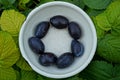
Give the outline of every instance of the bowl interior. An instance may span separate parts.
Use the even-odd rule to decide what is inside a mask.
[[[20,44],[20,48],[23,56],[28,62],[33,69],[37,72],[45,76],[55,78],[60,78],[67,77],[71,76],[85,68],[87,65],[91,60],[94,54],[94,53],[96,46],[96,35],[94,27],[90,19],[89,18],[82,10],[75,6],[71,4],[63,2],[50,2],[52,3],[47,3],[39,7],[38,7],[31,12],[28,16],[22,27],[20,34],[19,42]],[[30,48],[29,47],[28,43],[28,39],[33,36],[34,36],[34,31],[35,27],[38,23],[44,21],[48,21],[52,16],[56,16],[54,15],[62,15],[68,18],[70,22],[71,21],[74,21],[78,23],[79,24],[82,31],[82,37],[78,40],[81,42],[82,42],[85,48],[85,51],[83,56],[76,58],[74,63],[69,67],[64,69],[59,69],[55,66],[47,67],[41,66],[38,61],[38,58],[39,56],[32,52]],[[56,54],[58,56],[60,55],[59,52],[56,51],[55,55]],[[70,46],[68,46],[67,50],[70,51]],[[67,31],[67,29],[64,30]],[[56,40],[55,43],[57,43]],[[50,30],[48,33],[49,34]],[[43,41],[44,43],[44,38]],[[55,47],[54,45],[53,47]],[[57,37],[57,34],[56,35]],[[64,50],[64,47],[63,48]],[[68,75],[69,74],[71,75]]]

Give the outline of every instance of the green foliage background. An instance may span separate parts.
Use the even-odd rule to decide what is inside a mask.
[[[45,77],[33,71],[29,65],[24,59],[21,55],[18,44],[18,35],[22,24],[29,13],[32,10],[36,7],[44,3],[52,1],[62,1],[69,2],[76,5],[81,8],[90,16],[94,23],[97,31],[98,43],[97,49],[93,60],[92,61],[85,70],[84,70],[76,75],[69,78],[63,79],[61,80],[120,80],[120,0],[0,0],[0,80],[57,80]]]

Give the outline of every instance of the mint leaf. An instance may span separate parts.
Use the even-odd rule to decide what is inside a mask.
[[[79,74],[79,76],[80,76],[87,79],[88,80],[120,80],[120,64],[114,64],[114,66],[110,63],[108,63],[104,61],[92,61],[86,69]]]
[[[68,2],[74,4],[79,7],[83,9],[84,9],[85,5],[83,1],[84,0],[57,0],[59,1],[63,1]]]
[[[16,80],[20,80],[20,72],[16,70],[15,69],[16,76]]]
[[[85,11],[87,12],[89,16],[96,16],[104,11],[105,10],[98,10],[89,8]]]
[[[96,16],[96,21],[98,26],[102,29],[108,32],[109,31],[114,35],[116,36],[120,36],[120,24],[119,19],[120,21],[120,0],[117,0],[115,1],[109,5],[109,6],[104,13],[100,14],[101,15]]]
[[[1,68],[0,66],[0,80],[16,80],[16,74],[13,68],[12,67],[6,68]]]
[[[7,31],[8,32],[13,36],[17,36],[19,33],[19,31],[24,20],[25,20],[25,16],[22,14],[14,10],[4,10],[1,16],[1,18],[0,22],[1,28],[3,31]]]
[[[16,8],[12,5],[14,4],[16,0],[0,0],[0,4],[2,6],[0,6],[2,11],[3,8],[3,10],[6,9]]]
[[[21,70],[21,79],[19,80],[36,80],[37,78],[37,73],[33,72],[34,71],[29,71]]]
[[[119,55],[120,49],[120,21],[119,23],[120,17],[120,0],[115,0],[117,1],[112,2],[105,11],[106,12],[104,12],[101,14],[100,14],[94,18],[94,24],[95,22],[98,38],[98,39],[100,38],[104,38],[98,42],[98,46],[97,51],[98,55],[99,55],[105,59],[111,62],[119,63],[120,59],[119,57],[120,53]],[[103,32],[104,35],[103,37],[101,36]],[[103,31],[102,33],[101,31],[102,29]]]
[[[61,80],[85,80],[87,79],[83,79],[78,77],[80,75],[75,75],[75,76],[63,79],[58,79]],[[38,75],[37,80],[58,80],[56,79],[49,78],[39,75]]]
[[[9,56],[5,56],[0,58],[1,64],[0,65],[1,67],[8,67],[11,66],[16,63],[16,62],[19,59],[19,55],[21,54],[18,52],[18,50],[15,51],[14,52],[12,52],[12,55],[11,52],[10,53],[8,53]],[[11,54],[10,56],[9,54]]]
[[[83,0],[86,6],[87,5],[89,8],[94,9],[106,9],[106,8],[111,2],[111,0]]]
[[[105,35],[105,31],[98,26],[97,21],[95,17],[92,17],[92,19],[94,23],[96,30],[97,34],[97,38],[100,39],[104,37]]]
[[[110,22],[108,20],[107,16],[105,16],[106,14],[106,12],[105,12],[97,16],[96,17],[97,25],[102,29],[106,31],[112,30],[111,29],[112,24],[110,24]]]
[[[23,70],[26,70],[31,71],[32,69],[29,65],[23,58],[22,55],[20,58],[16,63],[17,66]]]
[[[83,9],[85,8],[85,4],[84,4],[83,0],[73,0],[73,4],[74,4]]]
[[[17,0],[0,0],[0,3],[4,5],[12,4]]]
[[[107,16],[109,23],[110,21],[111,26],[112,30],[111,28],[112,32],[112,34],[115,35],[120,36],[120,21],[119,23],[120,17],[120,0],[117,0],[112,3],[111,4],[108,8],[106,12],[106,16]]]
[[[117,80],[120,79],[119,75],[120,77],[120,64],[116,65],[115,65],[113,69],[113,80]]]
[[[37,80],[58,80],[56,79],[45,77],[43,76],[38,74],[37,76]],[[63,80],[64,80],[64,79],[63,78]]]
[[[108,62],[100,61],[94,61],[92,62],[91,62],[89,66],[82,72],[81,71],[80,76],[82,76],[82,77],[87,79],[88,80],[115,80],[114,77],[117,77],[116,80],[119,80],[120,74],[118,78],[115,74],[115,76],[113,76],[113,72],[114,68],[113,68],[112,64],[106,63]]]
[[[119,57],[120,53],[120,37],[114,36],[109,34],[105,36],[98,44],[97,52],[100,56],[109,61],[112,62],[120,63],[120,55]]]
[[[0,67],[5,67],[3,68],[8,67],[9,67],[16,63],[16,62],[19,58],[19,53],[15,43],[12,37],[9,33],[2,31],[0,31]]]

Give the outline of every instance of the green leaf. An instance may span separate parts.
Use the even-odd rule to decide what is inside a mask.
[[[11,66],[16,63],[16,62],[19,58],[20,53],[18,51],[17,49],[16,51],[12,52],[12,55],[11,52],[8,53],[9,56],[4,56],[4,58],[1,57],[0,59],[1,63],[0,66],[3,67],[7,67]],[[9,55],[10,53],[11,55]]]
[[[16,64],[20,69],[25,70],[31,71],[32,69],[28,63],[24,60],[22,56],[20,58],[16,63]]]
[[[101,30],[105,31],[105,38],[103,35],[103,39],[99,42],[98,41],[98,46],[97,51],[98,55],[99,55],[105,59],[111,62],[120,63],[120,59],[119,57],[120,53],[119,55],[120,49],[120,21],[119,23],[120,19],[120,0],[115,0],[117,1],[112,2],[107,9],[103,13],[98,15],[98,16],[95,17],[95,25],[98,27],[97,31],[98,33],[96,34],[101,34],[101,33],[98,29],[103,29]]]
[[[26,10],[27,9],[26,4],[29,3],[30,0],[19,0],[19,5],[18,5],[20,10]]]
[[[24,11],[23,13],[26,17],[32,10],[32,9],[28,9]],[[33,8],[34,8],[34,7],[33,6]]]
[[[9,33],[2,31],[0,31],[0,67],[7,67],[11,66],[16,63],[16,62],[19,58],[19,53],[15,43],[12,37]]]
[[[1,18],[0,22],[1,28],[3,31],[7,31],[8,32],[13,36],[18,36],[20,29],[22,24],[25,19],[25,16],[22,14],[14,10],[4,10],[1,16]]]
[[[105,31],[98,26],[97,22],[95,17],[92,17],[92,19],[94,23],[96,30],[97,34],[97,38],[100,39],[104,37],[105,35]]]
[[[112,3],[111,4],[106,11],[106,15],[110,24],[111,24],[111,29],[112,27],[111,31],[112,29],[112,34],[117,35],[119,36],[120,34],[120,21],[119,23],[120,19],[120,0],[117,0]]]
[[[120,53],[120,37],[114,36],[109,34],[105,36],[104,39],[101,40],[98,44],[97,53],[102,57],[107,60],[111,62],[120,63],[120,55],[119,57]]]
[[[11,67],[9,68],[0,68],[0,80],[16,80],[16,74],[13,68]]]
[[[19,0],[21,2],[18,2],[22,4],[26,4],[31,0]]]
[[[114,66],[111,64],[104,61],[92,61],[86,69],[79,74],[79,76],[84,77],[82,78],[87,78],[87,80],[120,80],[120,63],[119,65],[117,64],[114,65]]]
[[[98,26],[102,29],[106,31],[111,31],[112,34],[115,35],[119,36],[120,34],[120,21],[119,23],[120,19],[120,0],[117,0],[115,1],[109,5],[109,6],[104,13],[100,14],[101,15],[96,16],[96,21]]]
[[[85,80],[87,79],[83,79],[78,77],[80,75],[75,75],[75,76],[63,79],[58,79],[60,80]],[[42,76],[38,74],[37,76],[37,80],[57,80],[57,79],[49,78]]]
[[[117,79],[115,80],[119,80],[120,74],[119,77],[115,76],[117,75],[113,76],[113,71],[114,69],[112,65],[106,62],[102,61],[94,61],[92,62],[91,63],[84,71],[80,73],[80,77],[81,75],[82,77],[87,79],[88,80],[114,80],[114,77],[117,77]]]
[[[87,5],[89,8],[94,9],[106,9],[106,8],[111,2],[111,0],[83,0],[86,6]]]
[[[102,29],[106,31],[107,31],[111,30],[111,26],[112,26],[108,20],[108,19],[105,15],[106,13],[105,12],[97,16],[96,17],[97,25]]]
[[[118,36],[119,38],[120,34],[120,25],[118,26],[113,27],[111,31],[113,35]]]
[[[14,5],[14,4],[16,0],[0,0],[0,5],[3,5],[1,6],[0,6],[2,11],[3,8],[3,10],[6,9],[11,9],[16,8]]]
[[[40,0],[40,4],[42,4],[48,2],[55,1],[53,0]]]
[[[17,44],[15,45],[19,47],[19,39],[18,41],[19,37],[20,36],[13,36],[14,42]]]
[[[91,9],[89,8],[85,11],[87,12],[89,16],[96,16],[104,11],[105,10],[101,10]]]
[[[1,30],[1,24],[0,26],[0,32]]]
[[[84,9],[85,5],[83,1],[84,0],[57,0],[59,1],[63,1],[68,2],[74,4],[79,7],[83,9]]]
[[[21,70],[21,79],[19,80],[36,80],[37,78],[37,73],[33,72],[34,71],[29,71]]]
[[[16,76],[16,80],[20,80],[20,72],[16,70],[15,69]]]
[[[85,80],[76,76],[73,76],[75,77],[71,77],[64,80]]]
[[[117,80],[120,79],[120,64],[119,64],[115,65],[115,67],[113,69],[113,80]]]
[[[7,0],[0,0],[0,4],[4,5],[9,3],[5,1]]]
[[[37,80],[45,80],[45,78],[42,77],[44,76],[38,75],[37,76]],[[47,80],[48,79],[46,79],[46,80]]]
[[[17,0],[0,0],[0,3],[4,5],[7,5],[12,4]]]
[[[80,2],[79,7],[83,9],[85,8],[85,4],[84,4],[83,0],[80,0]]]
[[[38,74],[37,76],[37,80],[57,80],[57,79],[49,78]],[[63,79],[58,79],[60,80],[65,80]]]
[[[38,74],[37,76],[37,80],[56,80],[58,79],[49,78]],[[64,80],[63,78],[62,80]],[[61,80],[61,79],[60,78],[60,80]]]

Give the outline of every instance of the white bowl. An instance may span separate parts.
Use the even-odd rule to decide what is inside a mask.
[[[72,76],[80,72],[84,69],[85,69],[92,59],[95,53],[97,42],[96,31],[92,21],[89,17],[83,10],[76,6],[70,3],[57,1],[53,1],[55,2],[50,2],[43,4],[31,11],[26,20],[22,26],[19,36],[19,44],[22,55],[28,63],[29,63],[33,70],[42,75],[47,77],[54,78],[64,78]],[[85,50],[83,56],[80,57],[75,59],[75,61],[72,65],[67,68],[61,69],[59,69],[55,66],[45,67],[39,64],[38,59],[38,55],[35,54],[29,47],[28,42],[28,38],[34,36],[34,29],[37,24],[42,21],[47,21],[52,17],[56,15],[62,15],[68,18],[70,22],[71,21],[74,21],[78,23],[81,27],[82,31],[82,37],[78,40],[81,42],[82,42],[85,48]],[[64,47],[62,48],[62,45],[58,46],[61,47],[60,50],[56,50],[55,53],[58,56],[62,54],[58,51],[65,52],[65,48],[66,50],[70,51],[70,46],[68,47]],[[52,50],[52,47],[58,47],[57,45],[52,45],[51,48]],[[56,32],[54,36],[56,36],[56,38],[59,33],[56,34]],[[66,30],[67,32],[67,29],[61,29],[64,31]],[[58,43],[56,42],[57,40],[54,41],[54,38],[53,41],[56,43],[54,44]],[[71,43],[67,44],[65,45],[71,45],[69,44]],[[50,34],[50,31],[47,33]],[[68,35],[67,33],[66,31],[66,35]],[[67,40],[64,38],[65,40],[63,40],[63,41]],[[50,29],[53,28],[52,26]],[[49,52],[49,49],[45,49],[48,50]],[[64,42],[63,46],[65,44]],[[63,51],[61,51],[62,49],[63,49]],[[44,43],[44,38],[43,41]],[[54,48],[53,51],[54,53]],[[47,37],[46,35],[45,37]],[[66,38],[68,39],[70,38]],[[50,39],[49,40],[50,42]]]

